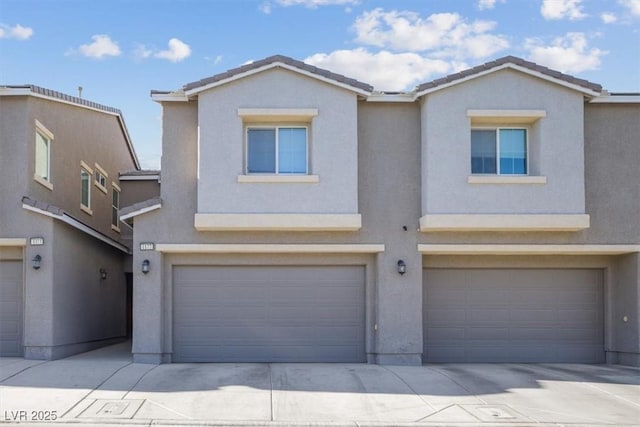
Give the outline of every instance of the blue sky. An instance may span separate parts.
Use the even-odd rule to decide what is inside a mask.
[[[507,55],[515,55],[600,84],[611,92],[640,92],[640,0],[403,0],[389,1],[367,0],[108,0],[0,0],[0,84],[33,84],[75,95],[81,85],[84,97],[122,110],[143,167],[158,168],[161,151],[160,107],[149,99],[150,89],[179,89],[182,85],[273,54],[282,54],[368,82],[380,90],[409,90],[418,84]]]

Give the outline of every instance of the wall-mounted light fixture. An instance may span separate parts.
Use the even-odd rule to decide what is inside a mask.
[[[41,268],[41,265],[42,257],[38,254],[34,256],[34,257],[32,260],[32,266],[34,270],[37,270]]]
[[[406,264],[404,260],[398,260],[397,265],[397,270],[400,275],[402,275],[406,273]]]
[[[141,269],[142,273],[147,274],[150,270],[150,261],[147,259],[145,259],[142,263]]]
[[[104,281],[105,280],[107,279],[107,273],[106,269],[102,268],[101,267],[99,271],[100,273],[100,279]]]

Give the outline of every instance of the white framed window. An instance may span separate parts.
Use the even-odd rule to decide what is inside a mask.
[[[252,125],[246,127],[246,174],[308,175],[308,127],[296,125]]]
[[[529,170],[528,159],[528,129],[524,127],[473,127],[471,131],[471,173],[489,175],[527,175]]]
[[[36,120],[35,145],[35,165],[34,180],[51,190],[53,189],[51,177],[51,147],[54,136],[46,127]]]
[[[112,229],[116,231],[120,231],[119,224],[119,214],[118,216],[120,201],[120,189],[114,182],[112,185],[112,195],[111,218],[111,223]]]
[[[81,199],[80,197],[81,205],[81,210],[82,210],[92,216],[91,203],[91,183],[92,179],[93,171],[85,162],[81,162],[80,176],[81,188]]]
[[[99,164],[95,163],[95,186],[99,188],[103,193],[107,194],[108,190],[107,189],[107,181],[108,175],[106,172]]]

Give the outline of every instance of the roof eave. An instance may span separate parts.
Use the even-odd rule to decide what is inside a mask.
[[[274,68],[283,68],[306,76],[356,93],[365,97],[369,96],[372,92],[347,84],[335,80],[285,63],[280,61],[273,62],[263,66],[254,68],[211,83],[200,86],[184,91],[184,95],[188,98],[210,89],[259,73]]]
[[[548,75],[513,63],[505,63],[452,81],[438,85],[416,92],[415,97],[418,98],[429,94],[438,91],[490,74],[505,69],[513,69],[524,73],[550,82],[579,92],[590,98],[594,98],[600,96],[601,92],[560,79]]]

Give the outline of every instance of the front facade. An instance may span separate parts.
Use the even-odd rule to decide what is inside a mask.
[[[22,356],[32,359],[55,359],[110,343],[127,335],[127,262],[130,258],[131,229],[119,220],[122,190],[118,172],[140,169],[120,110],[35,86],[2,86],[0,91],[0,193],[2,200],[0,208],[0,356]]]
[[[510,56],[421,86],[408,94],[379,94],[366,84],[277,55],[185,86],[176,92],[151,92],[163,109],[162,196],[121,211],[121,219],[134,222],[133,263],[134,286],[133,353],[137,362],[357,362],[407,364],[430,362],[550,362],[639,364],[640,223],[636,219],[640,204],[639,97],[608,95],[601,87]]]

